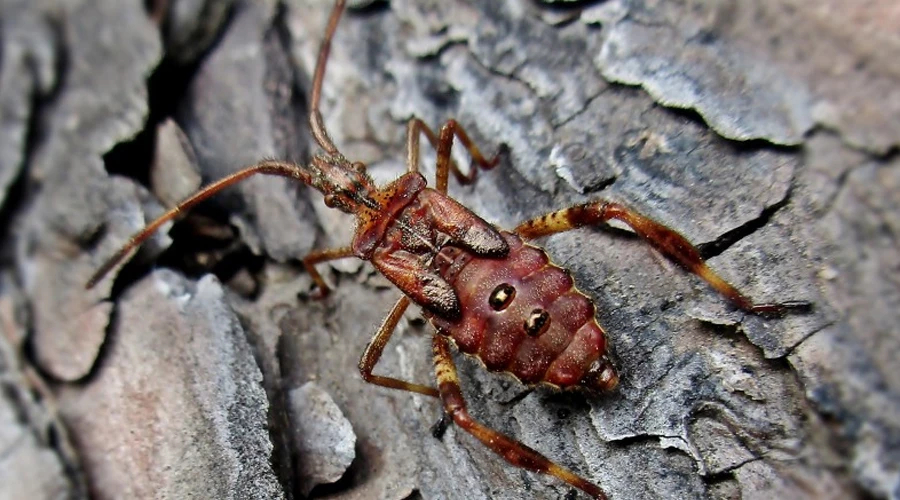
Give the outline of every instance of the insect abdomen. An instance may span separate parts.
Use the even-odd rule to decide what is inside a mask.
[[[479,357],[490,371],[508,371],[527,384],[546,383],[565,388],[581,383],[587,374],[601,368],[615,374],[605,357],[606,339],[603,331],[594,319],[595,309],[592,302],[575,288],[573,280],[567,271],[551,263],[544,250],[525,244],[517,235],[503,232],[510,249],[508,255],[501,259],[478,257],[459,249],[450,247],[443,249],[435,262],[440,273],[457,292],[463,315],[455,322],[434,316],[431,320],[441,334],[451,336],[462,352]]]

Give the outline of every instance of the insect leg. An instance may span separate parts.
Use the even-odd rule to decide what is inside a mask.
[[[404,295],[398,300],[368,344],[361,358],[358,366],[363,379],[367,382],[385,387],[413,392],[438,398],[438,391],[432,387],[406,382],[395,378],[375,375],[372,372],[380,358],[384,348],[411,301]]]
[[[446,411],[452,417],[455,424],[472,435],[493,451],[512,464],[530,471],[552,475],[598,499],[606,499],[604,492],[596,485],[560,466],[531,448],[476,421],[469,414],[460,387],[455,365],[451,355],[447,338],[438,334],[433,337],[433,350],[438,389]]]
[[[275,175],[291,178],[307,184],[311,181],[310,173],[299,165],[282,161],[266,160],[230,175],[207,186],[183,201],[153,221],[133,235],[129,239],[113,256],[106,260],[90,278],[86,284],[87,289],[93,288],[102,278],[118,264],[134,249],[138,247],[165,223],[171,220],[200,202],[225,189],[255,174]]]
[[[521,223],[514,231],[526,240],[566,231],[583,226],[600,224],[615,219],[626,224],[658,251],[671,260],[705,281],[719,293],[739,308],[752,313],[766,315],[779,315],[790,309],[807,309],[812,306],[808,301],[788,301],[781,303],[755,303],[722,278],[708,267],[697,248],[682,235],[658,222],[618,203],[600,200],[593,202],[556,211]]]
[[[437,152],[437,160],[435,189],[442,193],[447,194],[449,172],[453,173],[458,182],[462,184],[468,184],[475,181],[478,167],[488,170],[494,167],[499,163],[503,148],[489,160],[484,157],[479,149],[471,140],[461,125],[456,120],[450,119],[441,127],[439,137],[423,121],[417,118],[413,118],[408,122],[407,131],[408,171],[414,172],[419,170],[419,136],[423,133]],[[456,136],[466,149],[472,160],[468,175],[462,172],[452,157],[451,152],[454,136]]]
[[[315,293],[317,298],[323,297],[330,292],[330,288],[321,275],[315,268],[315,264],[328,261],[351,257],[355,257],[352,248],[348,247],[335,248],[316,251],[311,252],[304,257],[302,261],[307,272],[313,280],[317,288]]]

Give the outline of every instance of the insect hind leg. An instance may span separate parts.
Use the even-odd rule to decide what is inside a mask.
[[[532,239],[543,236],[562,232],[588,225],[597,225],[614,219],[625,223],[648,243],[667,258],[704,280],[714,289],[737,307],[748,312],[766,316],[781,315],[790,310],[807,310],[812,307],[811,303],[804,301],[787,301],[779,303],[755,303],[720,276],[708,266],[697,248],[678,232],[621,204],[602,200],[598,200],[590,203],[571,207],[550,213],[521,223],[514,232],[525,239]]]
[[[456,369],[450,350],[448,338],[438,334],[433,337],[433,350],[438,389],[446,411],[451,417],[456,425],[473,436],[512,465],[531,471],[552,475],[598,499],[607,499],[601,488],[572,472],[560,466],[535,450],[474,420],[468,412],[466,403],[462,394]]]
[[[409,297],[403,296],[398,300],[368,344],[360,360],[358,367],[363,378],[366,382],[385,387],[412,392],[434,397],[438,397],[438,391],[432,387],[412,383],[390,377],[374,375],[373,371],[381,356],[386,345],[407,308],[410,303]]]

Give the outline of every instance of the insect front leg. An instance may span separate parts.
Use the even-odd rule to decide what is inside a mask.
[[[683,236],[674,230],[623,205],[607,201],[600,200],[586,204],[575,206],[557,211],[523,222],[515,229],[516,233],[525,239],[530,239],[566,231],[587,225],[597,225],[613,219],[621,221],[630,227],[647,242],[666,257],[705,281],[719,293],[740,309],[756,314],[767,315],[779,315],[791,309],[807,309],[811,307],[811,303],[804,301],[788,301],[780,303],[755,303],[708,267],[697,248]]]
[[[479,149],[471,140],[461,125],[456,120],[450,119],[442,126],[438,136],[421,119],[413,118],[408,122],[407,131],[407,149],[408,153],[407,164],[409,172],[419,172],[419,135],[424,133],[430,143],[437,153],[436,176],[435,190],[447,194],[449,173],[453,173],[458,182],[462,184],[468,184],[474,182],[477,174],[477,166],[487,171],[499,164],[501,156],[505,150],[502,146],[496,155],[489,160],[485,158]],[[454,136],[464,145],[472,160],[468,175],[462,172],[453,158],[451,153]]]
[[[366,382],[385,387],[413,392],[438,398],[438,392],[435,388],[403,381],[395,378],[375,375],[372,373],[381,356],[386,345],[411,301],[404,296],[399,299],[368,344],[359,362],[359,371]]]
[[[330,288],[315,267],[315,264],[328,261],[351,257],[355,257],[352,248],[348,247],[335,248],[316,251],[311,252],[304,257],[302,261],[305,269],[313,280],[317,288],[313,293],[313,298],[322,298],[330,292]]]
[[[450,350],[448,339],[439,333],[433,337],[433,354],[439,393],[447,413],[451,416],[455,424],[460,428],[471,434],[486,446],[512,464],[525,469],[554,476],[598,499],[606,499],[604,492],[596,485],[555,463],[531,448],[474,420],[468,412],[465,400],[462,394],[456,369]]]

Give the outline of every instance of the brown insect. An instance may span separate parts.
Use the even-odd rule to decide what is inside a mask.
[[[350,246],[313,252],[302,262],[323,295],[329,288],[313,265],[350,256],[369,261],[404,293],[388,314],[363,353],[358,366],[364,380],[374,384],[440,398],[451,420],[513,465],[554,476],[596,498],[606,498],[601,488],[517,441],[477,422],[468,413],[451,353],[451,341],[463,352],[481,360],[489,371],[510,373],[526,384],[601,392],[615,389],[619,374],[607,356],[607,337],[595,319],[595,304],[577,289],[567,271],[551,263],[543,250],[526,242],[536,238],[615,219],[626,224],[662,254],[702,279],[739,308],[755,314],[779,314],[789,309],[809,307],[804,301],[756,304],[716,274],[704,262],[698,250],[679,233],[620,204],[600,200],[550,213],[522,223],[512,231],[500,231],[446,194],[450,172],[462,183],[473,183],[478,168],[489,169],[498,165],[501,153],[487,160],[458,123],[450,119],[437,134],[415,117],[407,127],[408,172],[383,188],[375,186],[363,163],[349,161],[339,151],[326,132],[320,110],[321,91],[331,43],[345,3],[337,0],[331,13],[316,64],[311,95],[310,126],[315,139],[324,152],[314,156],[308,166],[267,159],[205,187],[139,231],[88,280],[89,289],[166,222],[218,192],[255,174],[277,175],[294,179],[323,192],[326,205],[357,216],[357,230]],[[372,374],[385,346],[411,301],[419,305],[436,329],[432,344],[438,388]],[[419,138],[423,133],[437,152],[436,187],[429,188],[419,170]],[[454,137],[460,141],[472,158],[472,169],[465,175],[450,156]]]

